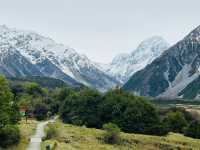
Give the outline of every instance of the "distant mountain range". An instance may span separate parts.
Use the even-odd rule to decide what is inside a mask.
[[[115,78],[110,76],[103,71],[98,68],[95,63],[94,63],[85,56],[79,54],[73,49],[63,45],[57,43],[51,39],[45,37],[33,32],[23,31],[18,30],[9,28],[5,26],[0,26],[0,73],[1,73],[9,77],[32,76],[43,76],[52,77],[63,80],[70,85],[76,85],[80,83],[93,88],[97,89],[101,91],[105,91],[118,85],[119,83]]]
[[[139,95],[145,96],[162,97],[171,98],[175,98],[179,97],[180,98],[199,99],[200,95],[200,26],[191,32],[183,39],[174,45],[172,46],[150,64],[143,69],[135,73],[130,79],[123,87],[126,90],[131,91]]]
[[[200,97],[200,26],[187,35],[186,37],[174,45],[169,47],[169,45],[162,37],[156,36],[147,39],[140,43],[138,47],[129,54],[120,54],[114,58],[110,64],[102,64],[91,61],[84,55],[79,54],[73,49],[61,44],[57,43],[51,39],[40,35],[34,32],[24,31],[9,28],[5,26],[0,26],[0,73],[8,77],[25,77],[32,76],[49,77],[59,79],[71,86],[75,87],[84,85],[98,90],[104,92],[117,86],[123,86],[122,88],[138,95],[155,97],[199,99]]]
[[[0,27],[0,73],[1,73],[9,77],[39,76],[43,76],[56,78],[64,81],[68,84],[72,86],[77,85],[80,83],[85,85],[96,89],[103,92],[122,84],[129,79],[129,77],[139,70],[143,68],[150,63],[162,53],[168,46],[167,42],[160,37],[153,37],[144,41],[139,45],[137,49],[130,54],[125,54],[115,57],[111,64],[101,65],[90,60],[84,55],[79,54],[73,49],[61,44],[57,43],[51,39],[40,35],[34,32],[25,31],[9,28],[4,25]]]

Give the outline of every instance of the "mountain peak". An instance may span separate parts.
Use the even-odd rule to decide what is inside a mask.
[[[151,50],[152,52],[156,52],[161,49],[166,50],[169,46],[168,42],[163,38],[160,36],[154,36],[152,37],[151,37],[147,39],[146,39],[140,43],[140,44],[137,48],[136,50],[138,51],[142,51],[146,50],[147,51]],[[158,48],[158,46],[161,47],[163,48]],[[133,53],[135,52],[134,50]]]
[[[167,49],[169,45],[162,37],[158,36],[153,36],[141,42],[137,48],[131,53],[128,54],[126,53],[115,56],[112,62],[109,66],[109,68],[105,71],[107,72],[113,76],[114,76],[119,80],[122,82],[126,82],[129,78],[132,75],[136,72],[144,68],[147,64],[151,63],[154,59],[158,57]]]

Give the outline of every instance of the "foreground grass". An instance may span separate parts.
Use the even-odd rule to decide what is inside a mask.
[[[32,134],[34,134],[37,124],[38,123],[34,120],[29,120],[28,119],[27,124],[25,120],[21,120],[23,121],[20,121],[19,125],[18,125],[20,130],[21,138],[20,143],[16,146],[11,147],[6,149],[7,150],[26,150],[27,146],[29,143],[29,139]]]
[[[56,122],[55,125],[58,131],[58,134],[54,139],[45,141],[42,144],[42,150],[45,150],[46,145],[50,145],[53,147],[54,145],[54,150],[133,150],[187,150],[200,150],[200,140],[194,139],[178,134],[170,133],[167,137],[151,136],[135,134],[131,134],[121,133],[121,137],[122,139],[120,143],[115,145],[110,145],[105,143],[103,140],[104,131],[96,129],[90,129],[83,127],[79,127],[61,123],[62,122]]]

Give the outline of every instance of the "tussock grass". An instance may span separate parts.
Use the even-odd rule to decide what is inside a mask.
[[[93,129],[87,129],[89,128],[75,126],[61,123],[62,122],[56,122],[55,125],[59,132],[57,136],[50,140],[44,141],[42,144],[42,150],[45,150],[46,145],[50,144],[53,148],[54,145],[54,150],[200,150],[200,140],[187,137],[184,136],[180,134],[170,133],[169,135],[161,137],[159,136],[153,136],[136,134],[132,134],[120,133],[121,141],[117,144],[112,145],[104,143],[103,136],[105,132],[103,130]]]

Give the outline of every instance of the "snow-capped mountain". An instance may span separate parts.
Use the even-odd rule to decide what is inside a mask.
[[[118,81],[111,77],[97,67],[96,64],[89,60],[86,56],[78,54],[75,50],[64,45],[56,43],[56,42],[49,38],[45,37],[33,32],[16,30],[17,29],[12,29],[5,26],[0,26],[0,55],[4,55],[6,52],[9,56],[13,52],[21,56],[19,57],[15,57],[16,61],[21,61],[17,58],[23,58],[26,62],[34,67],[37,71],[33,71],[29,66],[25,69],[30,69],[29,71],[31,74],[36,73],[36,75],[41,75],[48,76],[60,79],[69,82],[69,79],[72,84],[75,82],[79,82],[99,90],[104,91],[117,85]],[[14,63],[12,59],[6,58],[8,62],[12,62],[12,70],[7,69],[10,76],[25,75],[30,75],[20,70],[22,66],[21,67]],[[10,66],[3,67],[5,63],[1,63],[0,68],[1,72],[7,75],[2,68],[10,68]],[[21,74],[17,74],[15,70],[16,66],[17,66],[17,72],[21,72]],[[5,59],[2,56],[1,59]],[[24,63],[20,64],[23,65]]]
[[[150,64],[153,60],[161,55],[169,46],[169,45],[163,38],[158,36],[155,36],[145,40],[138,46],[136,50],[129,54],[120,54],[113,59],[112,63],[106,66],[102,66],[103,69],[111,75],[115,77],[120,81],[123,83],[127,81],[134,73],[142,69],[148,64]]]
[[[140,95],[147,96],[154,96],[172,98],[178,97],[185,98],[199,98],[200,94],[200,26],[199,26],[185,37],[185,38],[164,52],[160,57],[156,59],[149,65],[142,70],[134,74],[130,79],[124,86],[123,88],[130,91],[134,92]]]

